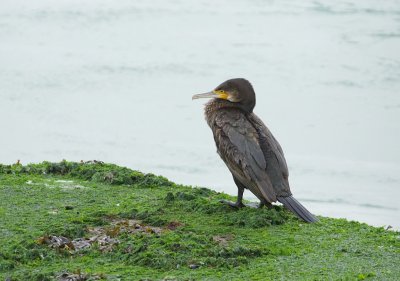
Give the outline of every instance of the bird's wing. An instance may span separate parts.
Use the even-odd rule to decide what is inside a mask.
[[[290,188],[288,180],[289,174],[287,164],[285,159],[284,154],[280,145],[270,131],[265,125],[260,118],[258,118],[254,113],[249,115],[249,119],[256,129],[259,135],[260,146],[262,150],[267,163],[266,170],[268,174],[273,186],[277,196],[291,196]]]
[[[268,164],[265,157],[259,142],[259,135],[255,129],[243,114],[240,111],[230,110],[219,112],[215,119],[215,123],[217,128],[215,138],[219,153],[229,167],[237,171],[241,171],[248,180],[252,182],[254,187],[257,188],[256,193],[261,194],[269,202],[276,202],[276,195],[272,184],[268,174],[266,171]]]

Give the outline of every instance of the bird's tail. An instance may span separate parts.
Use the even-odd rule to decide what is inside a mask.
[[[312,214],[298,201],[292,196],[287,196],[289,197],[277,197],[277,200],[282,203],[285,207],[295,214],[300,218],[306,222],[312,223],[318,221],[318,219]]]

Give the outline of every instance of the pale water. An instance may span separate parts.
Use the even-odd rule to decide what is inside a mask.
[[[166,176],[179,183],[208,187],[236,195],[236,188],[228,171],[216,153],[211,133],[203,118],[203,101],[190,101],[193,94],[208,91],[228,78],[245,77],[252,82],[257,94],[256,112],[270,128],[282,145],[289,165],[292,190],[295,196],[316,214],[358,220],[379,226],[391,225],[400,230],[400,34],[400,1],[112,1],[57,1],[47,0],[30,1],[2,0],[0,4],[0,163],[14,163],[19,159],[25,164],[30,162],[70,160],[100,160]]]

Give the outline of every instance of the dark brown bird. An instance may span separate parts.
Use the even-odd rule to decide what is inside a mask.
[[[271,203],[278,201],[306,222],[314,222],[319,220],[293,197],[290,188],[288,178],[289,174],[282,148],[269,130],[257,115],[253,113],[256,102],[255,92],[249,81],[241,78],[226,80],[213,91],[207,93],[194,95],[191,99],[206,98],[214,98],[205,105],[205,117],[213,133],[218,153],[229,169],[238,188],[238,195],[237,202],[223,201],[233,207],[244,207],[242,201],[244,189],[249,189],[260,201],[260,207],[265,205],[271,208]]]

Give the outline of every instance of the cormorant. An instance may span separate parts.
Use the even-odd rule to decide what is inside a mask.
[[[300,218],[307,222],[314,222],[319,220],[293,197],[290,188],[288,179],[289,173],[282,149],[280,145],[259,117],[253,112],[256,102],[255,92],[250,82],[242,78],[226,80],[212,91],[207,93],[194,95],[191,99],[206,98],[214,98],[205,105],[205,118],[213,133],[218,153],[229,169],[238,188],[237,202],[223,201],[233,207],[244,207],[242,201],[244,189],[249,189],[260,201],[260,207],[264,206],[271,207],[271,203],[278,201]]]

